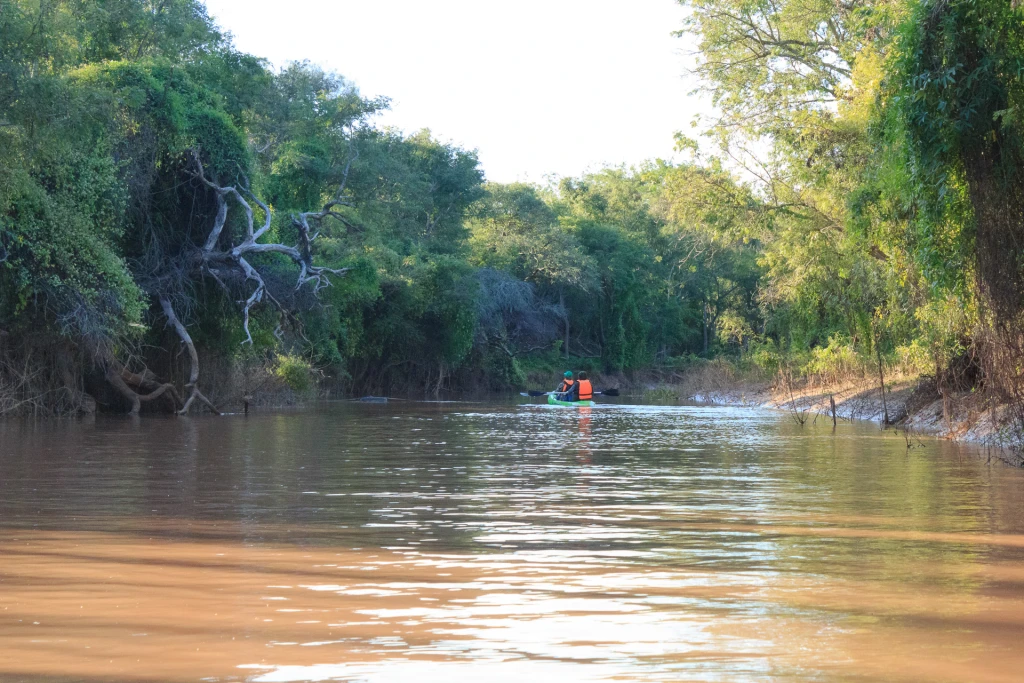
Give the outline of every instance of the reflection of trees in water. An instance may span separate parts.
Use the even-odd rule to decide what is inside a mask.
[[[558,518],[571,508],[585,514],[608,505],[658,505],[657,524],[644,524],[643,543],[629,548],[673,546],[683,555],[666,555],[666,563],[692,556],[690,543],[716,550],[729,566],[827,573],[852,572],[908,578],[921,562],[941,564],[954,574],[996,553],[1011,554],[1012,550],[892,537],[845,537],[827,534],[828,527],[983,533],[1021,530],[1021,472],[990,467],[972,457],[957,458],[952,446],[936,442],[908,453],[901,437],[854,425],[804,425],[739,411],[599,408],[557,411],[544,408],[488,409],[483,406],[398,403],[386,405],[332,405],[319,411],[235,416],[224,419],[96,419],[96,424],[0,422],[0,524],[37,523],[44,528],[72,528],[99,519],[103,525],[144,524],[152,517],[174,522],[177,535],[191,534],[190,520],[218,521],[218,532],[245,542],[375,548],[406,545],[422,552],[492,552],[503,543],[480,540],[508,522],[546,535],[542,543],[527,545],[513,536],[505,543],[517,549],[572,548],[574,543],[558,537],[561,525],[576,526],[579,520]],[[768,525],[819,527],[825,534],[774,534]],[[595,523],[608,531],[634,523],[612,520]],[[699,522],[699,542],[679,531]],[[750,531],[728,532],[728,524],[750,525]]]
[[[761,513],[755,513],[751,518],[771,523],[888,531],[974,533],[992,529],[993,515],[1009,512],[996,501],[1001,486],[993,486],[986,468],[977,460],[965,466],[957,455],[955,444],[932,441],[927,448],[907,452],[903,439],[891,431],[879,434],[875,426],[855,424],[839,430],[838,438],[829,437],[830,425],[800,438],[797,426],[790,424],[779,428],[779,456],[773,457],[765,476],[776,481],[775,500]],[[777,563],[795,571],[834,573],[839,567],[865,578],[886,576],[887,580],[926,580],[919,576],[922,565],[945,566],[943,571],[955,576],[962,569],[966,578],[970,566],[993,550],[968,543],[952,552],[948,543],[909,540],[896,537],[830,537],[827,533],[817,536],[769,536]],[[1020,529],[1019,520],[1010,525]]]

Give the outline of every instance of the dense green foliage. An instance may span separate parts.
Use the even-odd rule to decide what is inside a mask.
[[[935,375],[940,389],[969,387],[980,380],[1003,393],[1019,394],[996,374],[1018,375],[1021,364],[1022,248],[1024,213],[1020,121],[1024,75],[1024,10],[1009,0],[977,1],[885,0],[836,4],[788,0],[778,3],[685,0],[691,12],[686,30],[698,38],[701,54],[697,69],[722,116],[708,127],[714,153],[755,176],[765,212],[760,260],[767,272],[759,287],[768,325],[793,359],[812,358],[804,367],[811,373],[823,356],[871,357],[873,344],[893,362]]]
[[[677,139],[689,162],[604,170],[547,187],[485,183],[474,153],[434,140],[427,131],[408,136],[374,126],[374,115],[389,103],[365,98],[345,79],[303,62],[275,71],[257,57],[239,53],[211,22],[199,0],[0,0],[0,397],[0,409],[66,410],[110,372],[187,384],[163,302],[173,306],[204,357],[220,359],[222,380],[256,365],[299,392],[326,376],[358,392],[523,386],[528,370],[564,365],[613,372],[682,364],[721,354],[763,370],[794,369],[827,378],[871,361],[958,379],[980,350],[1018,367],[1024,290],[1024,118],[1024,12],[1006,0],[886,0],[837,4],[807,0],[682,0],[690,11],[683,31],[699,41],[697,71],[719,118],[698,123],[705,140]],[[207,241],[227,253],[246,236],[243,205],[232,199],[222,235],[209,237],[221,206],[216,192],[197,175],[197,162],[211,182],[253,199],[255,223],[268,222],[263,242],[303,246],[297,214],[318,212],[309,256],[323,267],[349,270],[320,289],[294,282],[297,262],[283,251],[261,251],[249,257],[265,285],[266,297],[237,259],[222,271],[199,258]],[[241,301],[254,296],[248,345]]]

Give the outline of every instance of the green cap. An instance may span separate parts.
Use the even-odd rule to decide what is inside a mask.
[[[571,378],[573,377],[573,373],[571,371],[567,371],[564,373],[564,377],[567,378]]]

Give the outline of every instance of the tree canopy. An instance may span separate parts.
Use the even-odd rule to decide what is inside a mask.
[[[950,383],[967,358],[988,368],[984,382],[1015,393],[1022,365],[1024,166],[1021,108],[1024,95],[1024,10],[1009,0],[889,0],[843,3],[808,0],[682,0],[689,17],[679,31],[696,39],[695,70],[716,114],[696,124],[700,139],[677,138],[688,161],[603,170],[545,185],[486,183],[475,152],[436,140],[427,129],[410,135],[376,125],[387,100],[366,98],[342,76],[303,61],[278,69],[237,49],[196,0],[0,0],[0,397],[0,410],[74,411],[90,393],[114,408],[187,409],[190,397],[209,404],[233,400],[244,368],[257,366],[304,387],[316,376],[357,392],[523,386],[528,370],[544,359],[607,372],[627,372],[721,356],[767,368],[786,363],[810,370],[836,354],[885,357]]]

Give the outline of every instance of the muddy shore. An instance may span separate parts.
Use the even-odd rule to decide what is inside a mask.
[[[981,445],[992,449],[993,457],[1024,467],[1024,438],[1010,406],[998,404],[989,397],[976,392],[940,393],[931,379],[918,377],[886,377],[884,398],[877,378],[857,377],[842,382],[818,383],[804,379],[785,382],[778,378],[746,378],[724,364],[679,372],[643,374],[602,378],[607,385],[621,385],[623,393],[642,398],[646,401],[671,403],[685,401],[704,404],[755,407],[779,410],[792,414],[796,421],[832,420],[834,400],[835,420],[867,420],[899,433],[909,440],[925,436]]]
[[[943,398],[927,380],[902,380],[886,386],[884,398],[877,384],[873,386],[867,382],[854,382],[838,387],[806,386],[792,389],[764,384],[740,385],[728,388],[686,392],[685,399],[700,403],[770,408],[793,414],[795,419],[833,419],[833,402],[836,420],[866,420],[899,432],[909,437],[928,436],[978,444],[1001,451],[1000,457],[1024,466],[1024,460],[1015,445],[1019,440],[1015,438],[1012,416],[1007,406],[995,405],[972,393],[953,394]]]

